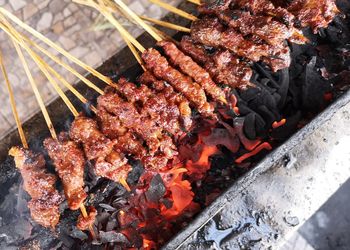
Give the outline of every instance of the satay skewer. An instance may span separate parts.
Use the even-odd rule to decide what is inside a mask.
[[[44,63],[42,59],[40,58],[29,49],[26,44],[13,34],[12,33],[11,39],[15,47],[17,53],[22,63],[30,83],[40,107],[43,114],[46,122],[51,134],[51,137],[57,141],[57,135],[54,128],[51,120],[47,110],[44,104],[35,82],[32,75],[30,71],[27,63],[20,47],[21,46],[27,51],[50,82],[54,81],[50,75],[47,68],[48,65]],[[78,116],[79,114],[66,96],[57,84],[55,85],[55,89],[59,91],[62,95],[62,98],[73,114],[74,116]],[[82,214],[85,219],[88,215],[84,204],[81,204],[80,209]],[[94,231],[90,225],[90,232],[93,238],[95,238]],[[5,27],[1,27],[5,30]]]

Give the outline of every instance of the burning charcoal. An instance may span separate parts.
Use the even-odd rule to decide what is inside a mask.
[[[117,220],[113,218],[114,219],[110,218],[111,219],[107,222],[106,229],[107,233],[108,231],[112,231],[114,229],[118,227],[118,224]]]
[[[113,231],[106,232],[102,231],[99,232],[100,239],[102,243],[121,243],[127,245],[131,244],[130,243],[126,236],[124,234]]]
[[[287,69],[283,69],[278,72],[279,76],[279,82],[278,80],[279,88],[277,91],[281,98],[280,99],[278,102],[278,108],[281,109],[283,108],[286,102],[289,86],[289,80],[290,82],[289,75],[289,70]]]
[[[250,113],[245,117],[244,126],[244,132],[248,139],[256,139],[256,134],[255,123],[256,117],[255,113]]]
[[[166,190],[164,183],[160,175],[158,174],[152,178],[149,189],[146,192],[146,197],[149,201],[157,203],[165,194]]]

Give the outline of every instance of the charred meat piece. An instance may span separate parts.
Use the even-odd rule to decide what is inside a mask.
[[[170,66],[166,58],[162,56],[156,49],[150,48],[143,53],[142,57],[146,64],[146,68],[149,70],[158,78],[166,81],[174,87],[178,91],[184,94],[185,97],[197,108],[199,112],[208,115],[212,115],[213,108],[208,102],[204,91],[198,84],[193,82],[190,77],[186,76],[174,68]]]
[[[75,142],[68,140],[68,134],[60,134],[59,140],[48,138],[44,141],[44,145],[48,153],[54,164],[55,169],[63,183],[64,191],[69,207],[73,210],[77,210],[84,202],[87,196],[86,192],[84,190],[84,172],[85,160],[83,151],[79,147]]]
[[[231,5],[233,9],[244,9],[250,11],[252,14],[257,15],[259,14],[264,15],[268,15],[273,17],[290,27],[292,27],[294,23],[295,16],[287,10],[286,9],[279,6],[274,6],[274,5],[271,1],[267,0],[235,0]]]
[[[272,48],[266,44],[256,44],[246,39],[239,33],[232,28],[226,28],[220,23],[218,18],[205,17],[193,22],[191,29],[191,36],[193,40],[204,45],[212,47],[228,49],[239,56],[244,57],[250,60],[255,62],[259,61],[263,57],[267,57],[273,54]]]
[[[117,91],[121,93],[129,102],[134,103],[139,102],[143,103],[143,104],[147,102],[149,98],[153,95],[152,91],[146,86],[142,85],[138,88],[134,83],[128,82],[125,78],[121,78],[118,82],[118,84],[114,85],[116,87]]]
[[[201,14],[206,14],[208,15],[215,14],[218,12],[223,11],[229,8],[232,1],[235,1],[233,0],[220,0],[216,1],[209,1],[209,3],[204,3],[199,6],[198,9]]]
[[[119,152],[123,152],[123,153],[132,155],[139,159],[143,156],[146,155],[147,151],[146,150],[142,144],[142,141],[138,139],[135,135],[129,132],[128,131],[125,135],[121,136],[118,137],[114,146],[114,150]]]
[[[310,26],[312,30],[316,33],[321,28],[326,28],[329,24],[339,12],[334,0],[295,0],[288,6],[287,10],[294,14],[300,23],[301,27],[306,27]]]
[[[206,63],[205,67],[210,73],[216,82],[230,86],[234,88],[239,87],[239,88],[244,87],[251,84],[250,82],[253,72],[249,66],[243,62],[240,61],[238,57],[237,57],[227,50],[219,50],[212,55],[212,60]]]
[[[271,16],[255,15],[251,15],[248,11],[235,10],[231,10],[229,9],[222,12],[218,12],[216,15],[229,26],[233,28],[237,29],[241,32],[243,36],[251,35],[255,35],[262,39],[265,42],[273,46],[277,47],[283,45],[285,40],[299,44],[303,44],[308,41],[303,35],[301,31],[293,27],[289,27],[275,20]]]
[[[213,98],[213,99],[222,103],[226,103],[224,91],[214,83],[210,76],[208,72],[206,71],[200,66],[192,60],[192,58],[186,55],[181,51],[180,51],[174,43],[167,41],[162,41],[157,44],[162,47],[172,63],[177,67],[181,69],[181,71],[194,79],[198,84],[202,86],[206,93]]]
[[[139,96],[139,92],[141,88],[144,97],[140,100],[139,111],[141,116],[148,116],[156,122],[157,126],[162,128],[169,133],[175,135],[180,132],[180,126],[179,121],[180,113],[177,105],[168,102],[163,94],[154,92],[145,85],[143,85],[139,88],[133,83],[128,82],[123,78],[118,81],[118,85],[126,85],[130,86],[134,86],[129,88],[134,90],[135,92],[131,91],[127,93],[130,96]],[[132,99],[130,102],[134,103]]]
[[[107,137],[112,140],[117,138],[127,133],[128,129],[124,127],[119,119],[115,116],[106,111],[104,108],[100,108],[97,113],[97,120],[102,133]]]
[[[78,116],[74,121],[70,129],[70,136],[75,142],[83,144],[84,151],[86,156],[88,160],[92,160],[100,157],[104,158],[112,152],[113,148],[113,142],[104,135],[98,128],[97,122],[92,119],[82,116]]]
[[[252,75],[252,71],[250,67],[245,63],[240,61],[238,57],[237,57],[227,50],[220,50],[216,51],[213,55],[209,55],[206,51],[204,47],[198,44],[195,44],[193,40],[189,36],[184,36],[181,41],[181,47],[184,52],[190,55],[195,58],[204,65],[204,67],[209,73],[216,83],[225,84],[234,88],[238,87],[242,87],[250,84],[250,79]]]
[[[115,93],[112,89],[108,89],[106,93],[98,98],[98,110],[105,110],[109,113],[113,115],[121,122],[122,126],[128,129],[132,132],[138,134],[147,144],[151,153],[155,153],[159,147],[159,142],[158,138],[162,132],[161,128],[157,127],[155,122],[147,117],[142,117],[138,112],[136,108],[133,103],[126,102]]]
[[[88,206],[88,217],[84,218],[81,214],[79,215],[77,224],[77,228],[82,231],[89,230],[93,225],[95,221],[97,215],[97,211],[94,207],[90,206],[89,208]]]
[[[163,96],[167,101],[169,105],[176,105],[180,113],[181,119],[181,123],[184,130],[189,130],[192,124],[191,112],[192,112],[190,107],[189,102],[186,97],[184,97],[181,93],[177,93],[172,86],[168,85],[163,81],[158,79],[150,72],[146,70],[139,78],[140,83],[148,86],[154,90],[158,94]]]
[[[59,221],[60,215],[59,210],[59,206],[62,201],[62,197],[55,188],[56,177],[52,174],[48,173],[46,169],[46,164],[43,155],[35,153],[29,150],[18,147],[14,147],[9,150],[9,155],[13,156],[15,161],[16,167],[20,170],[24,184],[24,188],[31,197],[31,199],[28,203],[31,215],[34,221],[43,226],[54,228]]]

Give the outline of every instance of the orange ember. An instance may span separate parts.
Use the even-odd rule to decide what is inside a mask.
[[[272,125],[273,129],[275,129],[282,126],[286,124],[286,119],[282,119],[282,120],[278,122],[276,120]]]
[[[268,150],[272,150],[272,146],[267,142],[263,143],[258,146],[252,151],[243,155],[235,160],[235,162],[239,164],[243,162],[245,160],[257,154],[264,149]]]

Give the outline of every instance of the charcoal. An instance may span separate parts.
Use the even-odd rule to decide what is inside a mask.
[[[117,228],[119,224],[118,224],[117,220],[112,218],[113,219],[109,218],[111,219],[107,222],[106,229],[106,231],[111,231],[116,228]]]
[[[116,211],[116,208],[113,207],[108,204],[101,203],[98,205],[104,209],[104,210],[108,212],[112,212]]]
[[[165,195],[166,189],[163,181],[160,175],[158,174],[152,178],[149,189],[145,192],[147,200],[151,201],[152,202],[159,202],[160,199]]]
[[[78,239],[82,241],[86,240],[88,239],[88,235],[82,231],[78,229],[75,227],[73,227],[73,228],[69,235],[73,238]]]
[[[278,93],[280,97],[280,101],[276,101],[277,103],[278,108],[281,110],[284,106],[286,102],[289,86],[289,80],[290,82],[289,75],[289,70],[287,69],[283,69],[278,72],[279,76],[279,80],[278,83],[279,87],[277,93]]]
[[[264,105],[262,105],[258,107],[259,114],[262,116],[268,127],[271,127],[272,123],[278,120],[278,119],[271,110],[270,110]]]
[[[129,157],[128,162],[132,167],[132,171],[128,174],[127,181],[130,185],[134,185],[137,183],[138,183],[140,177],[144,172],[144,168],[141,162],[141,161],[133,159],[134,158],[130,158]]]
[[[124,234],[113,231],[106,232],[102,231],[99,232],[100,239],[102,243],[121,243],[126,245],[130,244],[129,240],[127,238]]]
[[[252,139],[250,140],[256,139],[256,130],[255,125],[256,115],[254,113],[250,113],[245,117],[244,126],[244,132],[248,139]]]

